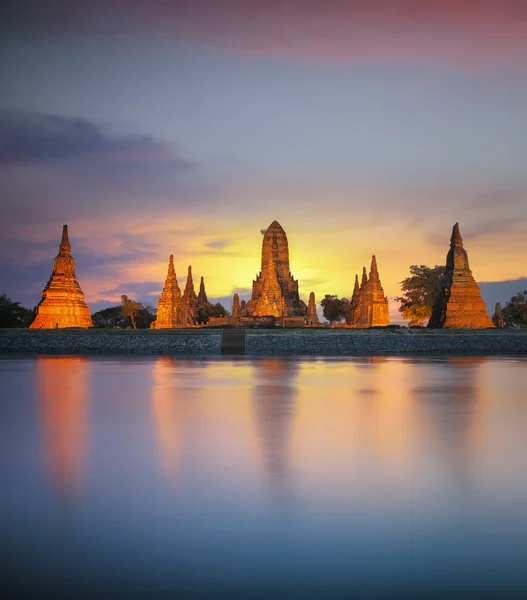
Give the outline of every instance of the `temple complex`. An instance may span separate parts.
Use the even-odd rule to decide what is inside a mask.
[[[493,328],[493,324],[487,313],[486,306],[481,296],[480,289],[475,280],[469,267],[468,256],[463,244],[458,222],[453,227],[450,247],[446,259],[446,268],[441,284],[441,290],[434,303],[428,327],[433,328]]]
[[[306,325],[311,326],[319,326],[320,324],[316,308],[315,294],[311,291],[309,298],[307,313],[306,320]]]
[[[163,289],[157,307],[157,319],[151,324],[151,328],[171,328],[184,326],[186,323],[186,313],[183,306],[181,292],[177,280],[173,259],[173,255],[170,255],[167,275]]]
[[[388,300],[385,296],[380,280],[377,266],[376,257],[372,256],[370,272],[368,277],[365,266],[363,267],[362,280],[360,288],[358,284],[358,275],[355,276],[355,284],[351,302],[350,310],[348,321],[349,326],[356,328],[360,328],[378,326],[386,326],[390,324]]]
[[[277,221],[273,221],[265,232],[262,245],[261,271],[253,282],[251,298],[244,307],[240,307],[240,315],[244,317],[260,317],[287,318],[291,324],[303,325],[307,311],[307,305],[299,298],[298,287],[298,281],[293,278],[290,271],[288,241],[284,230]]]
[[[53,271],[42,293],[42,298],[37,307],[37,313],[34,320],[29,327],[34,329],[51,328],[81,327],[85,328],[93,326],[89,308],[84,300],[84,296],[75,274],[75,262],[71,254],[71,248],[68,235],[68,226],[64,225],[58,254],[54,260]]]

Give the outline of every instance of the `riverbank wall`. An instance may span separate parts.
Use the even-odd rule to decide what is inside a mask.
[[[339,329],[259,330],[205,329],[152,330],[0,330],[0,354],[105,355],[170,355],[209,356],[222,355],[271,356],[338,356],[383,355],[527,355],[527,330],[434,330],[401,328],[397,329],[377,328],[357,330]]]

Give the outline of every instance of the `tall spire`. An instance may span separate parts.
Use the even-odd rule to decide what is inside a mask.
[[[352,298],[356,296],[356,294],[358,294],[360,288],[357,274],[355,274],[355,278],[354,287]]]
[[[458,223],[456,223],[453,227],[453,229],[451,239],[451,247],[457,246],[458,247],[463,247],[463,243]]]
[[[369,277],[369,281],[378,281],[379,279],[377,264],[375,255],[373,255],[372,258]]]
[[[176,274],[175,271],[173,254],[172,253],[169,257],[169,263],[168,272],[168,276],[170,276],[176,278]]]
[[[188,270],[187,280],[183,296],[183,301],[187,309],[188,317],[187,319],[190,324],[195,321],[198,303],[198,300],[195,292],[192,275],[192,267],[189,265]]]
[[[69,240],[68,232],[68,228],[67,223],[63,225],[62,235],[59,252],[61,254],[69,254],[71,251],[71,246]]]
[[[362,278],[360,289],[364,289],[366,287],[368,280],[367,274],[366,267],[363,267]]]
[[[198,296],[198,305],[201,305],[207,303],[208,301],[207,295],[205,289],[204,281],[204,277],[202,275],[200,283],[200,288]]]

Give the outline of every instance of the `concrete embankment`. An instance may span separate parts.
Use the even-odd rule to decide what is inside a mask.
[[[258,330],[204,329],[165,330],[0,330],[0,353],[5,354],[134,355],[201,355],[206,356],[234,354],[252,356],[342,356],[365,355],[446,355],[450,354],[481,355],[516,355],[527,354],[527,330],[466,330],[376,329],[356,330],[342,329]]]

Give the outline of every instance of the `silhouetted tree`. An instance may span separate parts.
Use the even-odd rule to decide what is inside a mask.
[[[127,325],[127,320],[123,313],[121,304],[117,306],[109,307],[98,311],[91,315],[94,326],[98,328],[114,328],[119,327],[123,328]]]
[[[514,296],[511,299],[506,305],[502,312],[504,320],[506,326],[511,327],[527,328],[527,289],[522,292],[519,292]]]
[[[152,304],[148,303],[140,303],[140,308],[137,313],[136,318],[136,322],[137,328],[142,329],[150,328],[151,323],[156,319],[156,310]]]
[[[322,299],[321,303],[324,318],[332,324],[344,320],[349,309],[349,302],[346,298],[340,299],[335,295],[325,295],[324,299]]]
[[[130,315],[125,315],[123,311],[123,304],[112,307],[109,307],[96,312],[91,315],[94,326],[100,328],[122,328],[129,327],[131,323]],[[156,317],[154,307],[150,304],[137,302],[134,304],[138,305],[137,311],[134,316],[135,322],[135,327],[139,329],[144,328],[149,328],[152,322]]]
[[[0,297],[0,328],[21,328],[28,327],[34,319],[35,314],[34,310],[24,308],[19,301],[13,301],[3,293]]]
[[[141,303],[135,301],[131,299],[129,299],[127,295],[122,295],[121,298],[122,303],[121,306],[122,313],[124,317],[128,317],[130,320],[133,328],[136,329],[137,327],[136,322],[136,318],[138,313],[141,308]]]
[[[219,303],[212,305],[209,301],[198,306],[196,320],[197,323],[202,325],[207,324],[210,318],[217,318],[229,316],[230,313]]]
[[[423,321],[430,318],[434,301],[441,289],[441,281],[445,271],[445,267],[440,265],[431,268],[424,265],[411,265],[410,270],[411,276],[405,279],[400,283],[403,294],[401,297],[396,297],[395,300],[401,303],[399,310],[405,320],[410,320],[411,324],[423,326]]]

